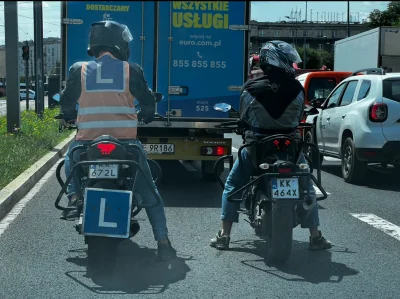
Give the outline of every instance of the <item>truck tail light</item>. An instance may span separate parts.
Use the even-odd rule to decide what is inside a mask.
[[[369,110],[369,120],[372,122],[385,122],[388,116],[388,108],[386,104],[382,103],[376,103],[372,105]]]
[[[201,155],[208,156],[222,156],[227,155],[228,151],[228,148],[223,146],[207,146],[201,148]]]

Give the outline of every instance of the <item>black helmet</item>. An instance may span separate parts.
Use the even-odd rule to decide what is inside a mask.
[[[130,55],[129,42],[133,40],[133,38],[127,26],[118,23],[113,21],[102,21],[93,23],[89,33],[89,43],[87,51],[89,56],[93,56],[97,57],[101,51],[105,51],[109,52],[114,55],[118,59],[123,61],[127,61]]]
[[[294,74],[295,71],[293,67],[293,63],[298,63],[302,62],[301,58],[296,49],[287,43],[279,40],[274,40],[266,43],[261,50],[260,55],[260,65],[261,69],[265,72],[269,66],[280,68],[285,70],[284,71],[290,74]]]

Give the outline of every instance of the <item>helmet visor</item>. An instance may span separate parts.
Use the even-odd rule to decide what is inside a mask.
[[[302,60],[299,54],[296,49],[291,46],[287,43],[283,42],[279,43],[278,42],[278,47],[286,54],[291,61],[293,63],[297,63],[295,64],[302,62]]]
[[[129,43],[130,42],[133,40],[133,37],[128,27],[124,25],[121,25],[125,28],[124,29],[122,33],[122,36],[123,40]]]

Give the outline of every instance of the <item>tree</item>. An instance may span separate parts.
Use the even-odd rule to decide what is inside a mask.
[[[325,65],[328,69],[333,70],[334,68],[334,56],[333,52],[323,51],[319,51],[319,53],[321,60],[322,65],[320,66]]]
[[[388,5],[387,9],[384,11],[380,11],[376,9],[370,13],[369,17],[370,21],[368,24],[369,27],[374,28],[382,26],[400,26],[400,2],[396,1],[391,1]]]
[[[317,50],[311,48],[307,48],[306,51],[306,68],[309,69],[319,69],[322,65],[321,57],[320,56]],[[298,47],[296,48],[303,61],[304,59],[304,48],[300,47]],[[303,68],[304,62],[301,63],[297,65],[300,66],[298,67]]]
[[[316,50],[311,48],[307,48],[306,51],[307,56],[306,59],[306,68],[309,69],[319,69],[324,65],[329,69],[333,70],[334,62],[334,56],[332,52]],[[304,59],[304,48],[300,47],[296,47],[297,50],[303,61]],[[303,68],[303,62],[298,64],[299,68]]]

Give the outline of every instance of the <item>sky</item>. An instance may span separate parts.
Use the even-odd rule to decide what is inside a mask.
[[[301,15],[300,20],[305,20],[306,1],[253,1],[251,5],[251,18],[260,22],[271,22],[289,20],[285,17],[293,17],[297,8],[298,16],[301,9]],[[307,20],[315,21],[319,18],[329,15],[337,15],[338,21],[342,21],[342,15],[346,21],[347,14],[347,1],[307,1]],[[44,37],[60,37],[60,14],[61,10],[59,1],[43,1],[43,33]],[[19,31],[19,41],[33,40],[33,20],[32,1],[18,1]],[[350,10],[354,21],[361,21],[370,14],[374,9],[385,10],[389,1],[350,1]],[[4,1],[0,1],[0,45],[4,45]],[[293,15],[290,14],[293,10]]]

